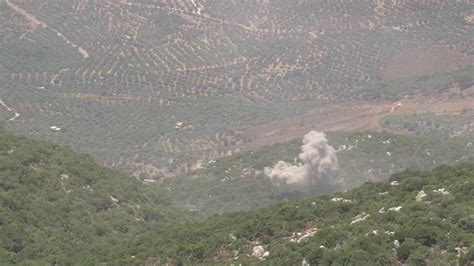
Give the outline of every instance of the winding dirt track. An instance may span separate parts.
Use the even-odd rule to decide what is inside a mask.
[[[381,119],[388,115],[402,115],[429,112],[436,114],[450,114],[459,115],[463,110],[470,109],[474,109],[474,95],[463,99],[423,98],[418,97],[410,99],[406,99],[394,102],[387,101],[371,102],[362,101],[339,104],[335,104],[313,109],[304,114],[278,121],[268,123],[248,130],[244,133],[244,137],[249,140],[242,148],[244,150],[253,150],[279,142],[288,141],[295,138],[300,137],[312,130],[328,132],[333,131],[363,131],[367,130],[376,131],[381,131],[383,130],[380,124]]]

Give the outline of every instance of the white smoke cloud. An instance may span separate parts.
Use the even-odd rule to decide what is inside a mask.
[[[265,167],[264,172],[272,181],[276,185],[286,184],[303,185],[310,185],[314,184],[323,177],[330,171],[339,169],[339,167],[335,149],[329,145],[325,134],[317,131],[312,131],[304,136],[299,157],[302,163],[295,165],[280,160],[273,168]]]

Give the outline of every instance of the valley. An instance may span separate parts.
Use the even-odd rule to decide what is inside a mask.
[[[11,122],[3,107],[0,116],[7,117],[5,127],[31,137],[71,146],[77,151],[89,154],[104,164],[149,179],[169,178],[194,170],[203,162],[296,137],[301,137],[310,130],[378,130],[378,117],[399,100],[414,97],[420,101],[430,101],[454,88],[467,97],[472,86],[473,69],[472,4],[465,2],[443,2],[369,1],[365,3],[340,2],[334,3],[300,0],[294,2],[253,0],[245,3],[213,1],[100,1],[55,1],[9,0],[0,2],[0,92],[3,103],[20,115]],[[261,136],[288,126],[296,132],[279,133],[264,140]],[[52,131],[50,127],[59,127],[60,131]],[[268,125],[268,130],[262,130],[263,125]],[[326,114],[335,118],[324,119]]]
[[[470,0],[330,0],[0,0],[0,265],[394,265],[474,265],[474,2]]]

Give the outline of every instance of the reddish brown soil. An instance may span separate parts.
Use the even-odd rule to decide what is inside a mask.
[[[326,132],[333,131],[363,131],[367,130],[376,131],[382,131],[380,123],[381,119],[388,115],[399,114],[408,114],[428,112],[439,114],[460,114],[463,110],[470,109],[474,109],[474,96],[470,96],[463,99],[429,98],[423,98],[419,97],[401,100],[396,102],[383,101],[377,102],[366,102],[362,101],[330,105],[310,110],[307,113],[279,121],[271,122],[248,130],[244,133],[244,137],[250,141],[244,145],[243,150],[252,150],[279,142],[288,141],[295,138],[300,137],[312,130],[322,131]]]

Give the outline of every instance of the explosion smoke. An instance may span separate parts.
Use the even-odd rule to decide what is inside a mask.
[[[299,157],[302,163],[295,165],[280,160],[273,168],[265,167],[264,172],[272,181],[276,185],[286,184],[303,185],[310,185],[314,184],[332,170],[336,170],[339,168],[337,158],[335,154],[335,149],[327,143],[327,139],[325,134],[317,131],[312,131],[304,136]]]

